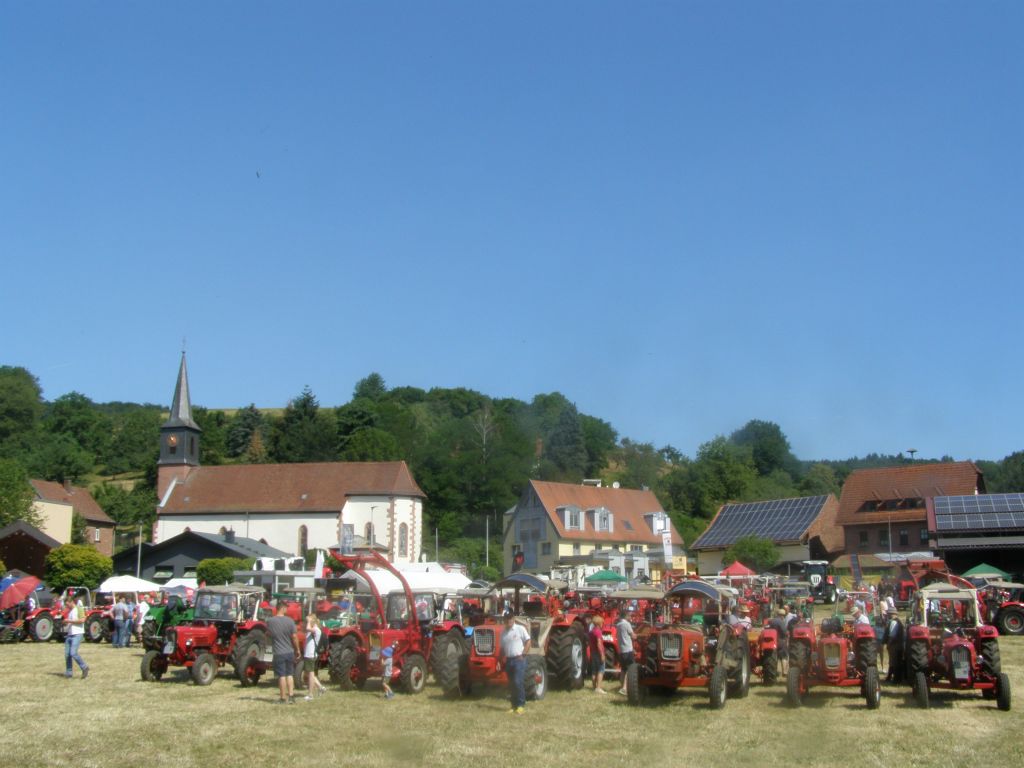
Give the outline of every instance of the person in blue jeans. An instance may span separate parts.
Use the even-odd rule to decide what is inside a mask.
[[[530,648],[531,642],[529,634],[525,628],[520,624],[515,623],[514,617],[508,613],[505,617],[505,627],[501,639],[501,648],[505,661],[505,669],[508,682],[511,706],[509,713],[523,714],[525,705],[525,688],[524,679],[525,673],[526,655]]]
[[[82,679],[88,678],[89,668],[79,654],[79,650],[84,636],[85,611],[81,603],[75,601],[73,597],[69,597],[66,603],[67,609],[64,621],[67,626],[65,641],[65,659],[66,665],[65,676],[70,679],[73,675],[73,662],[77,663],[81,671]]]

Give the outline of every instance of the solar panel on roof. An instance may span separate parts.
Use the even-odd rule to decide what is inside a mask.
[[[942,497],[933,499],[937,531],[975,530],[1024,529],[1024,494],[1018,493]]]
[[[711,547],[727,547],[742,537],[753,535],[776,541],[796,541],[804,533],[820,512],[828,496],[817,496],[724,505],[711,527],[694,542],[693,546],[698,548]]]

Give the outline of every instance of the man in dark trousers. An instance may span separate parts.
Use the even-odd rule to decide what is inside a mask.
[[[894,607],[886,611],[886,623],[883,635],[883,643],[885,644],[889,660],[888,672],[885,681],[898,684],[903,682],[904,676],[904,628]]]
[[[278,601],[275,615],[266,621],[268,634],[272,642],[273,656],[273,668],[279,684],[279,695],[278,704],[294,704],[294,679],[296,663],[301,656],[301,650],[296,625],[292,618],[286,615],[287,607],[284,601]]]

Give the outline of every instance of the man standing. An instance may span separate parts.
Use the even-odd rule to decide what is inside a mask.
[[[76,601],[70,593],[65,602],[66,613],[63,621],[67,626],[65,638],[65,658],[66,666],[65,677],[70,679],[73,675],[73,661],[78,664],[83,679],[88,678],[89,668],[80,656],[78,652],[84,636],[85,610],[81,603]]]
[[[123,596],[118,598],[111,610],[111,614],[114,626],[112,644],[114,648],[126,647],[126,635],[125,626],[128,616],[128,610]]]
[[[530,636],[525,627],[515,622],[513,615],[507,614],[504,618],[505,627],[501,637],[501,650],[505,660],[505,669],[508,681],[511,705],[510,713],[523,714],[525,705],[525,686],[524,682],[526,655],[530,648],[531,644]]]
[[[889,659],[889,663],[886,681],[898,684],[902,683],[904,678],[903,667],[903,625],[894,607],[886,611],[886,626],[883,636],[883,643],[885,644]]]
[[[636,636],[625,610],[621,610],[615,626],[620,659],[620,694],[627,695],[626,684],[626,672],[635,659],[635,655],[633,642]]]
[[[294,678],[296,662],[301,657],[301,650],[295,622],[286,614],[287,606],[284,601],[278,601],[275,614],[266,621],[267,630],[272,642],[274,673],[278,680],[279,694],[278,704],[294,704]]]

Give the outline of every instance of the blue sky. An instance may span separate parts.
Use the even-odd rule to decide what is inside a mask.
[[[1020,56],[1021,3],[221,3],[0,4],[0,322],[0,364],[25,366],[39,378],[47,400],[75,390],[95,399],[169,403],[184,336],[195,403],[213,407],[281,407],[309,384],[324,406],[346,403],[357,380],[376,370],[390,386],[467,387],[501,398],[559,391],[626,437],[694,454],[699,444],[755,418],[778,422],[800,458],[836,458],[917,448],[920,456],[997,459],[1023,448],[1019,348],[1024,231],[1024,57]]]

